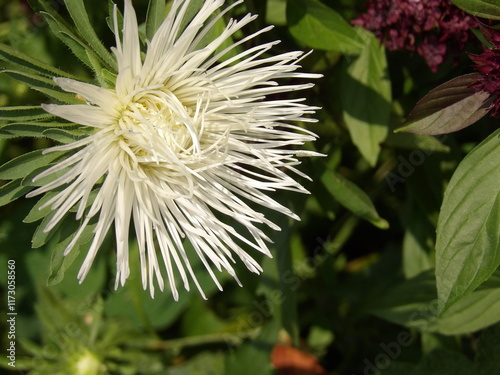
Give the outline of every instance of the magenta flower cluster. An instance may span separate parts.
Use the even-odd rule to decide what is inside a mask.
[[[368,0],[367,11],[351,22],[371,31],[384,43],[389,50],[400,50],[415,51],[423,57],[431,70],[435,72],[448,56],[456,58],[464,48],[467,41],[471,35],[469,28],[478,26],[475,19],[455,6],[449,0]]]
[[[471,86],[473,87],[489,93],[491,102],[489,108],[493,117],[500,117],[500,31],[482,24],[479,25],[486,40],[491,44],[492,48],[488,48],[484,47],[484,51],[481,55],[469,54],[469,56],[476,64],[475,69],[480,72],[482,77],[474,84]]]

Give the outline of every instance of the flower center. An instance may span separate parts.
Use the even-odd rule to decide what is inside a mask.
[[[193,118],[191,109],[182,104],[175,95],[162,86],[152,88],[142,88],[129,95],[130,100],[121,114],[114,133],[120,137],[120,147],[139,163],[156,163],[173,162],[172,158],[178,159],[179,157],[191,155],[199,150],[198,127]]]

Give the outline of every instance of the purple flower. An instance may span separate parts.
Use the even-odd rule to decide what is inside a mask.
[[[469,56],[476,64],[475,69],[481,73],[481,78],[475,83],[471,87],[490,93],[489,101],[491,99],[491,103],[489,107],[492,116],[496,117],[500,117],[500,31],[497,30],[480,23],[479,25],[486,40],[492,45],[492,49],[484,47],[484,52],[479,55],[473,54],[469,54]]]
[[[440,64],[444,62],[447,56],[457,58],[471,35],[469,28],[478,26],[476,20],[471,16],[456,7],[449,0],[369,0],[367,6],[367,12],[352,21],[353,24],[361,26],[372,32],[391,50],[398,50],[415,51],[423,57],[432,71],[436,72]]]

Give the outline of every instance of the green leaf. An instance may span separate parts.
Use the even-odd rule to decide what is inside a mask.
[[[30,56],[11,47],[0,43],[0,59],[5,61],[24,70],[37,73],[48,77],[59,76],[64,77],[75,78],[73,76],[48,64]]]
[[[62,91],[53,80],[33,73],[27,73],[18,71],[10,70],[4,70],[0,72],[6,74],[19,81],[27,84],[30,88],[38,91],[43,93],[48,96],[60,101],[71,104],[80,104],[84,101],[77,99],[75,95]]]
[[[10,139],[20,137],[50,137],[43,132],[50,130],[56,131],[53,128],[69,127],[76,128],[73,123],[45,122],[29,122],[25,123],[11,123],[0,127],[0,139]]]
[[[451,0],[455,5],[468,13],[478,17],[497,20],[500,20],[500,5],[498,0]]]
[[[432,90],[419,101],[409,115],[403,126],[397,129],[398,132],[402,131],[430,135],[444,134],[460,130],[474,123],[484,116],[488,111],[488,103],[489,93],[482,91],[478,91],[470,87],[480,76],[479,73],[472,73],[457,77],[439,86]]]
[[[83,231],[72,250],[65,257],[64,252],[69,243],[73,240],[74,235],[81,225],[80,221],[74,220],[68,221],[69,225],[65,225],[65,238],[61,241],[53,248],[50,265],[50,273],[48,277],[47,284],[49,286],[55,285],[61,282],[64,277],[64,274],[73,263],[80,253],[80,246],[89,242],[93,237],[96,223],[91,224],[89,223]]]
[[[411,279],[397,285],[385,292],[381,298],[376,298],[369,311],[379,317],[398,324],[428,332],[436,332],[447,335],[453,335],[470,333],[486,327],[500,321],[500,277],[500,272],[496,273],[492,279],[475,291],[454,304],[446,311],[440,315],[438,311],[438,304],[436,297],[435,281],[431,271],[426,271]]]
[[[79,129],[74,130],[58,129],[48,129],[43,132],[43,136],[58,141],[58,142],[66,144],[74,142],[82,138],[86,133]]]
[[[377,227],[383,229],[387,229],[389,226],[388,222],[380,217],[367,194],[353,183],[339,174],[327,169],[321,177],[321,181],[330,193],[338,202],[358,216],[368,221]]]
[[[146,35],[149,40],[151,40],[164,19],[165,5],[166,7],[165,0],[150,0],[149,3],[147,12],[146,17]]]
[[[1,166],[0,167],[0,179],[11,180],[22,178],[39,168],[44,167],[65,153],[66,152],[50,152],[46,154],[43,154],[43,150],[36,150],[31,152],[21,155],[16,158],[9,161]]]
[[[32,121],[53,118],[54,116],[44,110],[39,106],[13,106],[9,107],[0,107],[0,120],[13,121]]]
[[[387,64],[384,47],[380,43],[370,32],[359,33],[365,38],[366,44],[360,55],[347,67],[347,71],[341,77],[339,90],[341,94],[343,109],[343,118],[351,136],[352,140],[366,161],[372,166],[376,164],[380,150],[380,145],[385,139],[387,135],[391,109],[391,83],[388,77]]]
[[[425,214],[415,201],[411,200],[409,207],[406,211],[406,229],[403,240],[402,249],[402,264],[405,277],[409,279],[417,275],[422,272],[433,268],[433,263],[434,255],[432,251],[434,247],[433,241],[435,230],[434,226],[430,224]]]
[[[241,375],[272,375],[274,372],[271,363],[271,352],[278,338],[280,326],[278,319],[274,319],[263,326],[260,334],[256,337],[240,346],[236,351],[232,352],[228,355],[224,375],[230,375],[236,374]]]
[[[68,10],[78,30],[83,38],[87,43],[88,47],[97,53],[104,63],[106,63],[108,70],[117,71],[117,65],[116,61],[108,50],[104,46],[95,32],[91,24],[86,10],[84,5],[83,0],[64,0]]]
[[[500,170],[498,162],[500,158],[500,144],[499,140],[500,130],[497,130],[468,154],[457,168],[445,192],[437,227],[436,254],[436,269],[437,287],[441,312],[453,303],[471,292],[487,279],[497,268],[500,264],[500,192],[497,185],[500,180]]]
[[[28,186],[21,186],[21,180],[14,180],[0,187],[0,206],[3,206],[23,196],[29,192],[33,188]]]
[[[335,11],[329,7],[315,0],[295,0],[287,2],[287,16],[290,32],[295,39],[309,47],[317,49],[347,53],[358,53],[362,51],[364,43],[353,27],[347,22]]]
[[[60,187],[50,191],[43,195],[32,208],[28,214],[23,221],[25,223],[31,223],[42,219],[49,214],[52,210],[50,206],[45,207],[43,210],[39,208],[51,199],[61,191],[65,187]]]
[[[436,137],[432,136],[418,134],[398,132],[398,133],[393,132],[389,132],[387,137],[383,143],[389,146],[396,147],[404,149],[416,149],[425,150],[427,155],[430,155],[430,152],[440,152],[447,153],[450,151],[450,147],[442,143],[442,141]],[[445,136],[441,136],[444,138]]]
[[[372,314],[388,321],[424,331],[428,329],[430,323],[434,321],[437,317],[437,305],[436,296],[435,279],[432,271],[427,271],[421,273],[415,277],[395,285],[380,296],[374,299],[369,309]]]
[[[436,331],[443,334],[450,335],[468,334],[479,330],[494,324],[500,321],[500,287],[497,288],[477,290],[463,298],[454,304],[441,315],[436,323],[429,326],[429,330]]]
[[[75,56],[86,65],[92,69],[92,65],[88,59],[86,46],[82,39],[75,35],[72,29],[60,15],[48,7],[46,12],[40,12],[48,24],[54,34],[67,46],[68,46]]]
[[[47,232],[44,231],[45,228],[50,221],[55,215],[57,211],[52,211],[47,215],[45,216],[40,224],[37,228],[32,238],[32,248],[38,248],[44,245],[54,236],[61,224],[65,219],[60,220],[56,226],[51,230]]]

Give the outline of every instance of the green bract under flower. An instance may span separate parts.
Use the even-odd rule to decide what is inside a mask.
[[[164,287],[161,269],[165,268],[174,298],[178,297],[173,271],[180,276],[187,290],[190,277],[203,295],[182,243],[187,238],[216,283],[221,288],[211,268],[225,270],[236,278],[232,265],[235,255],[254,273],[262,269],[243,247],[250,248],[270,256],[266,243],[269,239],[258,226],[264,224],[275,230],[280,229],[252,206],[265,206],[296,219],[296,215],[267,195],[265,191],[288,190],[307,192],[304,188],[285,172],[290,171],[307,178],[295,168],[298,156],[308,156],[316,154],[294,148],[315,139],[315,135],[291,124],[295,121],[314,121],[308,117],[316,108],[304,104],[302,99],[282,99],[282,93],[310,88],[311,84],[278,84],[280,80],[317,78],[318,75],[295,72],[303,52],[291,52],[268,57],[267,53],[277,42],[270,42],[247,49],[225,60],[221,59],[237,47],[269,29],[261,30],[222,50],[223,43],[257,17],[249,14],[238,21],[230,20],[223,32],[209,42],[204,42],[215,23],[229,8],[215,15],[224,1],[208,0],[183,30],[182,22],[189,7],[189,1],[175,0],[168,15],[147,45],[145,57],[141,58],[137,19],[131,0],[126,0],[123,18],[123,33],[118,27],[116,6],[114,14],[116,46],[113,50],[118,68],[115,89],[108,89],[66,78],[54,78],[55,82],[64,90],[84,98],[87,104],[43,105],[44,109],[51,114],[94,129],[92,134],[71,143],[50,148],[46,152],[71,151],[70,156],[45,170],[36,179],[58,174],[57,178],[29,193],[32,197],[55,190],[56,194],[40,208],[49,207],[55,212],[44,230],[51,231],[71,209],[77,209],[76,218],[83,222],[64,253],[70,252],[92,219],[96,222],[92,242],[79,275],[80,282],[85,278],[108,231],[114,225],[116,235],[117,269],[116,284],[124,284],[129,274],[129,230],[132,223],[138,243],[143,285],[154,294],[154,278],[162,291]],[[243,233],[222,221],[226,215],[248,231]]]

